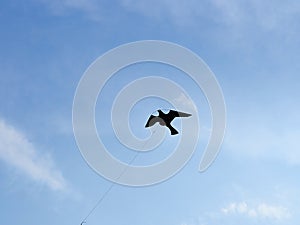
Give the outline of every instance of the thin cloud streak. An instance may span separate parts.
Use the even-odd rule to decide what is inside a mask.
[[[0,118],[0,160],[4,161],[8,165],[14,167],[18,172],[22,173],[31,179],[37,182],[44,184],[49,188],[54,191],[65,191],[67,187],[67,183],[62,174],[56,167],[54,162],[49,154],[45,154],[43,155],[38,152],[33,144],[28,140],[24,134],[13,127]]]

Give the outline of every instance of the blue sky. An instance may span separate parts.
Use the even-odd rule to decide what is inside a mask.
[[[157,1],[133,0],[103,1],[85,0],[21,0],[17,2],[2,0],[0,10],[0,65],[1,71],[0,94],[0,193],[1,221],[6,224],[79,224],[100,197],[110,187],[110,182],[96,174],[83,159],[76,145],[72,130],[72,103],[77,84],[87,67],[98,57],[113,48],[129,42],[147,39],[154,39],[174,42],[190,49],[201,57],[214,72],[223,90],[227,108],[227,126],[225,139],[220,153],[213,165],[205,173],[198,173],[198,165],[209,134],[209,109],[204,97],[187,78],[181,78],[182,74],[169,68],[157,66],[152,70],[150,64],[138,66],[126,72],[156,73],[181,82],[197,104],[202,130],[196,151],[189,163],[176,176],[161,184],[140,188],[135,188],[116,185],[102,203],[87,220],[87,224],[173,225],[256,224],[296,224],[300,223],[299,212],[299,185],[300,151],[298,142],[300,135],[299,79],[300,23],[300,4],[296,1],[240,1],[236,0],[188,1],[184,2],[164,0]],[[108,115],[112,97],[124,80],[116,76],[103,92],[103,97],[97,104],[98,113]],[[115,139],[109,131],[103,131],[99,120],[98,132],[106,137],[106,145],[123,159],[127,160],[132,156],[119,150]],[[171,151],[166,147],[165,151],[142,158],[140,162],[155,162],[156,158],[164,157]],[[169,105],[154,99],[147,102],[153,107]],[[144,132],[137,124],[133,124],[139,134]],[[138,106],[132,113],[138,114]],[[105,126],[109,126],[108,120],[104,120]],[[138,116],[138,121],[143,122],[143,118]]]

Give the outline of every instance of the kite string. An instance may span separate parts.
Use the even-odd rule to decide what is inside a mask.
[[[101,203],[109,193],[112,189],[114,187],[115,183],[113,182],[96,203],[92,209],[89,212],[86,217],[82,220],[81,225],[84,223],[86,223],[87,218],[91,215],[94,211]],[[130,161],[128,164],[116,179],[117,182],[127,170],[129,165],[130,166],[133,163],[139,154],[141,152],[136,152],[134,156]],[[143,145],[143,149],[149,141],[149,140]],[[152,133],[152,135],[156,132],[156,128]]]
[[[82,223],[85,222],[86,222],[87,219],[104,199],[108,194],[114,186],[115,184],[116,183],[111,183],[111,185],[109,187],[100,198],[95,205],[90,211],[87,215],[83,220]],[[131,161],[130,161],[128,165],[131,165],[136,158],[138,156],[139,152],[136,152],[134,156]],[[128,167],[126,167],[122,172],[116,179],[117,180],[121,178],[121,177],[126,171]]]

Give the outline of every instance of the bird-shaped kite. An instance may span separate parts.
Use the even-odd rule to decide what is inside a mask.
[[[165,126],[168,127],[171,133],[171,135],[175,135],[179,133],[178,132],[173,126],[172,128],[171,122],[177,117],[189,117],[192,115],[187,113],[171,110],[166,114],[160,110],[158,110],[156,111],[160,114],[157,116],[151,115],[148,120],[145,126],[146,127],[150,127],[154,125],[154,124],[158,122],[161,126]]]

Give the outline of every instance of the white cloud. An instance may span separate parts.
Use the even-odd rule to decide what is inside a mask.
[[[291,216],[291,212],[286,208],[282,206],[278,205],[274,205],[263,203],[261,203],[251,207],[245,202],[234,202],[229,204],[225,207],[221,209],[221,212],[225,215],[242,215],[246,217],[252,218],[267,219],[276,220],[280,220],[289,219]]]
[[[0,118],[0,159],[17,170],[33,180],[44,184],[54,191],[64,191],[67,185],[65,180],[62,174],[56,167],[54,162],[49,154],[40,154],[36,149],[34,145],[28,140],[24,134],[13,127]]]
[[[280,220],[283,219],[290,218],[291,214],[288,209],[285,208],[281,206],[274,206],[263,203],[259,205],[258,204],[257,210],[258,214],[265,218],[272,218]]]

